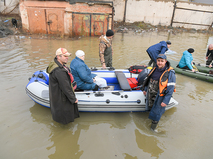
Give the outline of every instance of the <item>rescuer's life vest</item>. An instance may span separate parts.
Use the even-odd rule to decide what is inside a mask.
[[[160,96],[164,96],[165,94],[166,88],[167,90],[168,81],[169,71],[171,70],[175,70],[171,67],[168,68],[170,69],[166,69],[162,74],[160,77],[159,82],[159,90]],[[144,81],[143,88],[147,85],[148,85],[148,82],[152,74],[156,68],[156,67],[152,69],[149,74]],[[176,87],[174,83],[174,92],[176,92]]]

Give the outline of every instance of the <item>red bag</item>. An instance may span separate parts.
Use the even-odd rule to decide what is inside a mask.
[[[148,67],[144,65],[133,65],[135,66],[131,66],[128,70],[132,73],[138,74],[146,68]]]
[[[138,86],[138,82],[136,78],[127,78],[127,80],[131,88],[134,88]]]

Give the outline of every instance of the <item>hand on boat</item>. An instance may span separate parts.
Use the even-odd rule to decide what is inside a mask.
[[[210,69],[212,66],[212,64],[210,64],[209,67]]]
[[[162,107],[166,107],[166,104],[162,102],[161,105]]]
[[[193,69],[190,71],[195,72],[195,70]]]

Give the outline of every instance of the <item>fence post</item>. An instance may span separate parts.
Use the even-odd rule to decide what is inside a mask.
[[[210,25],[208,30],[211,30],[213,27],[213,21],[211,25]]]
[[[174,7],[172,17],[170,26],[172,27],[174,17],[176,6],[176,0],[175,0],[174,5]]]
[[[125,0],[125,4],[124,13],[123,21],[125,24],[126,18],[126,12],[127,4],[127,0]]]

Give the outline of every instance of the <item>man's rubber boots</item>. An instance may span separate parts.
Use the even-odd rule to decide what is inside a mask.
[[[151,130],[155,131],[154,130],[156,129],[158,122],[159,121],[152,121],[151,128]]]

